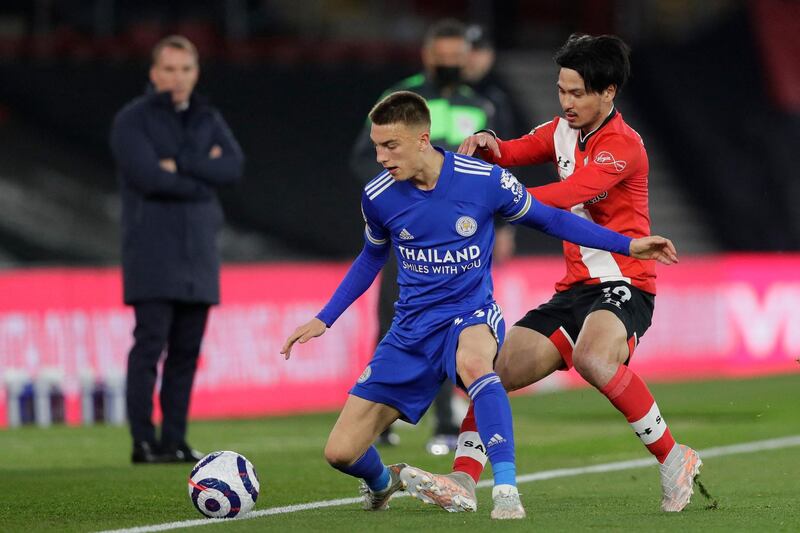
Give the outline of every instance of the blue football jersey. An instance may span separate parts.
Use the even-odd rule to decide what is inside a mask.
[[[523,185],[507,170],[471,157],[456,154],[436,148],[444,155],[444,161],[436,187],[429,191],[420,190],[410,181],[395,181],[388,172],[381,173],[367,184],[362,195],[362,210],[366,223],[365,232],[368,245],[378,247],[393,246],[398,263],[399,298],[396,304],[393,328],[412,338],[417,338],[448,323],[456,316],[484,307],[493,302],[493,286],[491,276],[492,251],[494,242],[494,216],[496,212],[510,223],[522,217],[531,209],[532,199]]]

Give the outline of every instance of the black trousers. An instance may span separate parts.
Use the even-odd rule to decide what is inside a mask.
[[[379,331],[379,342],[386,334],[391,326],[394,315],[394,304],[399,296],[399,288],[397,282],[398,267],[395,255],[391,253],[383,269],[379,291],[378,311]],[[451,400],[454,392],[454,386],[449,380],[445,380],[433,404],[436,423],[434,434],[458,434],[459,428],[454,422]]]
[[[163,300],[143,302],[134,305],[136,323],[134,331],[134,344],[129,354],[126,385],[127,413],[132,437],[135,442],[144,441],[158,443],[152,418],[153,406],[153,394],[157,378],[157,365],[166,346],[168,352],[164,362],[159,400],[163,416],[161,432],[161,444],[168,447],[182,444],[185,440],[189,402],[201,344],[210,306],[205,303],[189,303]]]

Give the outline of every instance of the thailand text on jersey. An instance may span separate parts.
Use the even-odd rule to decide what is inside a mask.
[[[531,133],[517,139],[499,142],[502,158],[493,158],[489,150],[481,152],[485,159],[506,167],[542,163],[549,161],[555,162],[561,182],[529,189],[536,199],[545,204],[570,210],[578,215],[633,238],[650,235],[650,220],[648,206],[648,159],[641,137],[625,123],[620,113],[613,109],[607,119],[595,130],[587,135],[570,127],[566,121],[558,117],[535,128]],[[577,284],[623,280],[649,293],[656,293],[655,261],[646,261],[563,242],[567,269],[565,277],[556,284],[556,291],[563,291]]]
[[[366,185],[362,197],[367,242],[372,246],[387,246],[390,241],[398,260],[398,283],[400,288],[393,328],[410,337],[419,337],[448,323],[456,316],[485,307],[492,303],[491,256],[494,240],[493,216],[496,212],[511,222],[524,216],[531,207],[531,196],[511,173],[501,168],[470,157],[455,154],[438,149],[444,156],[444,162],[435,189],[428,191],[419,190],[411,181],[395,181],[388,172],[381,173]]]

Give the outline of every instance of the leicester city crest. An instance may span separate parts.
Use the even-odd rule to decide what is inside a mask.
[[[457,221],[455,227],[456,230],[459,235],[466,237],[472,236],[477,230],[477,222],[472,217],[466,216],[461,216]]]

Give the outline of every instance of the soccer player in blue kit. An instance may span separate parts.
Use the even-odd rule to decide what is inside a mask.
[[[373,358],[352,389],[325,445],[325,458],[334,468],[362,480],[365,510],[383,510],[394,493],[405,488],[400,473],[407,464],[384,465],[372,443],[387,426],[399,418],[416,424],[432,402],[445,378],[465,389],[474,404],[477,427],[492,465],[494,479],[492,519],[525,518],[517,487],[511,408],[505,391],[492,366],[504,336],[503,314],[494,300],[490,268],[494,236],[493,217],[496,213],[511,223],[522,224],[580,245],[670,264],[678,260],[671,241],[657,236],[632,239],[565,212],[538,203],[508,170],[468,157],[447,152],[430,145],[430,115],[424,98],[404,90],[387,95],[370,111],[371,133],[378,161],[386,170],[368,183],[362,194],[362,210],[366,222],[364,247],[330,300],[315,318],[297,328],[288,338],[281,351],[288,360],[294,342],[304,343],[322,334],[371,285],[394,246],[399,265],[398,282],[401,290],[392,327],[376,348]]]

